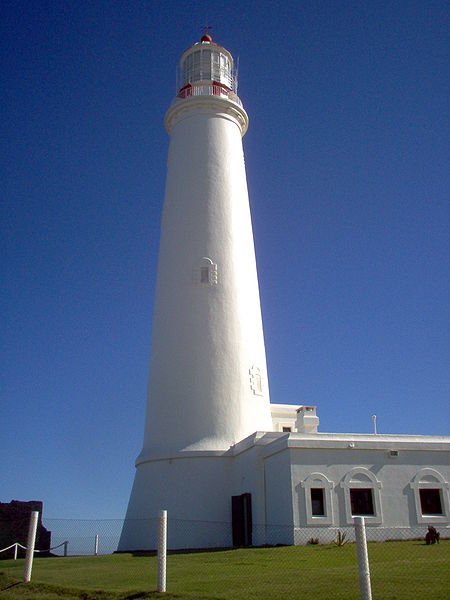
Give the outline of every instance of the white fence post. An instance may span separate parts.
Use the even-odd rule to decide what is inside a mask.
[[[355,534],[357,549],[357,554],[359,578],[361,597],[362,600],[372,600],[370,576],[369,560],[368,556],[366,535],[365,528],[364,517],[354,517],[355,527]]]
[[[30,519],[28,535],[27,544],[27,548],[25,562],[24,566],[23,579],[25,583],[30,582],[32,569],[33,560],[37,528],[39,512],[37,511],[32,511]]]
[[[68,553],[68,541],[65,541],[64,544],[64,557],[67,557]]]
[[[94,551],[94,555],[97,556],[98,556],[99,544],[99,535],[97,532],[95,536]]]
[[[15,543],[14,546],[14,560],[17,560],[18,550],[18,543]]]
[[[166,569],[167,547],[167,511],[162,509],[159,513],[158,526],[158,550],[157,554],[158,560],[158,567],[157,590],[159,592],[166,592]]]

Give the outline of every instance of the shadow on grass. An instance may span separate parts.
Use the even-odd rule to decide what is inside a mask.
[[[231,552],[241,550],[250,550],[271,549],[293,547],[286,544],[277,544],[275,545],[245,546],[224,547],[212,548],[190,548],[167,550],[167,555],[199,554],[204,553],[213,554],[211,553]],[[134,557],[150,557],[157,556],[157,550],[132,550],[128,551],[114,551],[113,555],[130,554]]]
[[[136,592],[138,593],[133,593],[125,596],[121,596],[122,600],[137,600],[143,598],[143,599],[148,598],[155,598],[164,596],[164,594],[160,594],[157,592]]]
[[[240,549],[238,548],[225,548],[215,548],[193,549],[181,549],[167,550],[167,555],[189,554],[212,553],[223,552],[227,552]],[[120,552],[116,551],[113,553],[118,555],[123,554],[130,554],[134,557],[152,557],[157,555],[157,550],[136,550],[134,551],[128,551]]]
[[[19,582],[12,583],[4,587],[0,588],[0,593],[7,590],[15,587],[21,585],[22,582],[18,581]]]

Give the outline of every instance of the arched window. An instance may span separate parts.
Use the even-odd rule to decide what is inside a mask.
[[[304,490],[304,494],[306,511],[306,519],[307,525],[313,525],[317,526],[334,524],[334,515],[332,499],[332,491],[334,487],[334,483],[321,473],[311,473],[301,482],[301,486]]]
[[[357,467],[348,472],[341,484],[341,486],[344,490],[345,507],[347,523],[352,525],[354,516],[364,516],[367,523],[373,523],[378,524],[382,522],[382,517],[380,491],[382,484],[371,471],[362,467]]]
[[[439,523],[448,522],[450,513],[449,506],[449,484],[437,470],[430,468],[422,468],[416,475],[410,485],[414,493],[417,521],[419,523]]]
[[[200,261],[200,263],[196,269],[194,269],[194,282],[203,286],[211,286],[217,284],[217,265],[211,259],[207,257],[203,257]]]

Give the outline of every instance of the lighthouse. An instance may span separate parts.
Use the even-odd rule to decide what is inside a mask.
[[[179,65],[177,93],[165,117],[165,126],[170,138],[165,196],[163,208],[152,339],[147,408],[142,451],[136,461],[136,474],[119,549],[148,548],[151,535],[139,520],[154,518],[159,509],[168,509],[172,519],[230,519],[230,447],[256,431],[271,431],[272,425],[258,282],[242,142],[248,126],[248,116],[237,93],[237,79],[231,53],[206,35],[182,54]],[[214,545],[203,539],[199,545]]]
[[[136,472],[118,551],[148,550],[156,547],[158,511],[169,511],[168,545],[170,549],[306,543],[310,538],[332,541],[336,528],[353,530],[355,516],[364,516],[365,522],[383,539],[418,535],[414,528],[426,524],[450,529],[449,470],[450,437],[354,433],[319,433],[316,406],[270,403],[257,275],[242,142],[249,120],[238,95],[232,55],[206,35],[181,55],[176,96],[164,119],[170,139],[154,313],[147,407],[142,450],[136,461]]]

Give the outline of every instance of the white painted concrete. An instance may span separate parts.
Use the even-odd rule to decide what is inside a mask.
[[[284,432],[290,431],[292,432],[296,431],[296,423],[298,406],[286,404],[279,404],[271,403],[272,430],[275,431]]]
[[[166,197],[163,212],[157,287],[155,304],[147,418],[142,459],[152,455],[188,449],[226,449],[256,429],[271,429],[267,373],[255,258],[240,131],[238,125],[219,114],[212,107],[198,115],[195,107],[173,128],[170,147]],[[200,282],[200,270],[204,256],[217,266],[217,282],[206,286]],[[252,387],[251,368],[260,368],[263,381],[263,393],[259,396]]]
[[[338,528],[353,528],[350,489],[372,489],[374,514],[365,516],[368,534],[375,529],[438,525],[442,533],[449,530],[450,437],[438,437],[317,433],[319,421],[314,406],[270,405],[263,334],[252,229],[241,137],[247,129],[248,118],[237,96],[230,55],[224,49],[207,41],[186,51],[182,58],[183,88],[166,115],[166,127],[171,136],[166,189],[162,219],[147,409],[143,449],[136,462],[137,470],[118,550],[156,549],[157,540],[157,515],[162,508],[168,511],[168,548],[222,547],[231,545],[231,495],[252,494],[253,544],[305,543],[308,537],[319,537]],[[214,51],[226,57],[216,80],[205,80],[205,70],[183,62],[199,53],[209,61]],[[420,495],[422,489],[438,489],[443,507],[439,515],[422,514]],[[325,515],[313,515],[311,489],[324,489]]]
[[[216,494],[222,489],[221,467],[210,468],[211,460],[199,454],[197,458],[184,459],[186,452],[225,451],[257,429],[270,430],[272,426],[258,283],[242,143],[242,136],[247,128],[248,118],[238,98],[212,86],[205,86],[204,74],[194,72],[189,81],[201,93],[175,99],[166,116],[166,127],[171,136],[165,197],[163,211],[153,328],[148,400],[143,449],[136,463],[137,471],[126,520],[152,516],[161,508],[167,508],[169,516],[188,517],[210,497],[213,481]],[[215,503],[214,516],[201,508],[197,518],[230,518],[229,493],[223,489],[223,497]],[[123,548],[147,543],[142,534],[131,535],[126,523],[120,544]],[[224,50],[207,43],[198,45],[182,56],[182,61],[206,47],[211,52]]]
[[[254,248],[240,127],[234,116],[234,112],[246,113],[227,99],[203,96],[175,101],[166,118],[171,134],[166,191],[163,211],[157,285],[154,317],[147,417],[143,451],[138,463],[152,456],[188,449],[209,450],[226,449],[256,429],[271,429],[271,424],[265,353]],[[214,267],[214,281],[201,283],[201,269],[207,258]],[[262,394],[254,389],[252,378],[257,368],[262,379]]]
[[[137,469],[126,518],[119,545],[119,550],[155,549],[157,542],[157,516],[161,506],[168,512],[168,548],[209,547],[231,546],[231,503],[229,483],[231,479],[231,457],[197,451],[188,453],[186,458],[169,458],[141,463]]]

